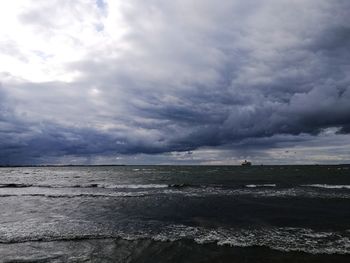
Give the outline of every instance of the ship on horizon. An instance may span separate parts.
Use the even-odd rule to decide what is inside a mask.
[[[243,166],[251,166],[252,164],[252,163],[246,160],[240,164]]]

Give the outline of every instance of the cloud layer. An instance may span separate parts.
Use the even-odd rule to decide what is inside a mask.
[[[210,0],[144,1],[138,0],[122,1],[62,0],[56,1],[26,0],[1,3],[0,14],[0,163],[46,163],[75,158],[89,162],[104,157],[110,162],[114,157],[146,154],[142,162],[156,157],[167,161],[178,160],[171,154],[178,152],[193,161],[193,151],[203,154],[211,150],[220,152],[215,158],[233,156],[237,159],[256,155],[273,157],[272,149],[287,147],[311,147],[316,140],[315,156],[324,151],[323,158],[312,157],[309,161],[315,162],[338,156],[346,156],[341,147],[334,142],[340,141],[350,146],[350,62],[350,1],[298,0],[294,1],[280,0],[246,1],[232,0],[219,3]],[[332,146],[332,153],[316,147]],[[201,160],[220,161],[203,155]],[[337,161],[350,161],[345,157]]]

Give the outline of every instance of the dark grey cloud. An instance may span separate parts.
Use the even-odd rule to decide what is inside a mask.
[[[257,156],[274,148],[284,148],[293,144],[306,145],[317,138],[319,143],[332,143],[321,136],[326,129],[335,127],[334,137],[348,138],[350,123],[350,21],[350,2],[341,0],[329,1],[226,1],[219,5],[213,1],[134,1],[127,4],[120,4],[120,13],[127,28],[122,45],[112,41],[104,43],[101,48],[91,47],[83,58],[64,65],[65,70],[77,74],[73,81],[54,81],[37,82],[7,78],[0,89],[1,152],[0,163],[14,163],[45,162],[45,157],[80,156],[112,156],[142,154],[160,155],[175,152],[184,152],[212,148],[227,151],[239,158],[253,153]],[[27,26],[49,27],[49,32],[62,28],[65,24],[55,23],[42,11],[53,7],[47,4],[43,9],[39,6],[19,16],[19,20]],[[113,13],[113,6],[107,1],[95,1],[106,17]],[[102,20],[98,31],[112,39],[109,22]],[[12,52],[16,46],[9,49],[7,44],[6,52]]]

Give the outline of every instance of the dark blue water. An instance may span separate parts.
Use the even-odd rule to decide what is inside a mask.
[[[0,168],[0,262],[278,262],[285,260],[292,262],[349,262],[350,256],[350,166],[254,166],[250,167],[180,166],[129,166],[107,167],[56,167]]]

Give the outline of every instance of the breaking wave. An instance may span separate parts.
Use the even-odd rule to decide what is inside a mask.
[[[51,198],[65,198],[88,197],[112,198],[115,197],[139,197],[159,195],[182,195],[188,197],[226,196],[244,196],[258,198],[262,197],[271,198],[294,198],[298,197],[309,198],[332,199],[350,199],[350,192],[346,191],[341,191],[337,188],[326,189],[324,190],[312,187],[277,188],[272,186],[236,188],[237,189],[217,187],[203,187],[184,185],[167,185],[112,185],[96,187],[84,187],[80,186],[75,188],[74,190],[69,187],[51,187],[47,188],[43,186],[38,186],[11,188],[0,188],[0,197],[23,196],[39,196]]]
[[[45,241],[95,239],[116,238],[121,238],[127,240],[150,239],[155,241],[172,242],[182,240],[191,240],[199,244],[213,243],[220,246],[244,247],[263,246],[276,250],[288,252],[293,251],[304,252],[314,254],[350,254],[350,234],[335,232],[322,232],[304,228],[291,228],[287,227],[273,228],[245,229],[234,229],[226,228],[210,229],[202,227],[194,227],[182,225],[163,225],[159,222],[140,222],[127,229],[116,229],[112,230],[101,229],[95,225],[86,225],[86,222],[69,222],[70,225],[56,233],[52,231],[53,227],[52,223],[42,224],[39,230],[28,226],[18,234],[19,226],[5,227],[0,227],[1,238],[0,243],[19,243],[31,241]]]
[[[250,188],[265,187],[276,187],[276,184],[247,184],[249,185],[245,185],[245,187]]]
[[[32,184],[13,183],[7,183],[5,184],[0,184],[0,188],[20,188],[31,187],[34,185]]]
[[[303,185],[301,186],[310,187],[318,188],[333,189],[350,189],[350,185],[338,185],[322,184],[306,184],[308,185]]]
[[[4,184],[0,184],[0,188],[26,188],[30,187],[53,188],[94,188],[117,189],[151,189],[172,188],[195,187],[197,186],[186,184],[113,184],[99,183],[77,184],[66,185],[62,184],[35,184],[13,183],[6,183]]]

